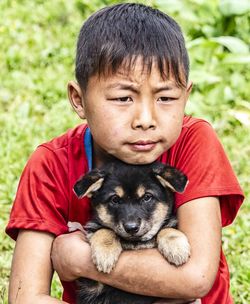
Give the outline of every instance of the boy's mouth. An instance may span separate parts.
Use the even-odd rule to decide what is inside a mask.
[[[134,151],[150,151],[154,149],[157,143],[158,142],[152,141],[145,141],[141,140],[130,144],[131,149]]]

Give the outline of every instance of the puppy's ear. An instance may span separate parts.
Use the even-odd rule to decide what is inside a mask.
[[[188,180],[185,174],[173,167],[159,163],[154,163],[153,166],[153,172],[155,176],[164,187],[168,187],[169,188],[174,192],[183,193],[188,183]]]
[[[106,175],[105,172],[98,169],[94,169],[78,180],[74,186],[73,189],[78,198],[82,198],[86,196],[91,197],[94,192],[100,189],[103,183],[105,175]]]

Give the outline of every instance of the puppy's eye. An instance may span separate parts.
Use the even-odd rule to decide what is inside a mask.
[[[149,193],[144,193],[146,194],[142,197],[142,201],[146,203],[151,201],[151,200],[153,197],[153,195]]]
[[[110,200],[111,203],[114,204],[119,204],[120,202],[120,197],[116,195],[113,195]]]

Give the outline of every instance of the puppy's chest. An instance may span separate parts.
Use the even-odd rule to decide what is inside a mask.
[[[147,241],[133,241],[133,242],[121,239],[120,240],[121,245],[124,250],[131,250],[146,249],[155,248],[156,246],[156,237],[153,237],[153,238]]]

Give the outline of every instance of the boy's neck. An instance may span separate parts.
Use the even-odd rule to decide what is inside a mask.
[[[103,165],[116,159],[112,156],[103,151],[93,140],[92,155],[93,158],[92,163],[92,167],[95,168],[99,168]]]

